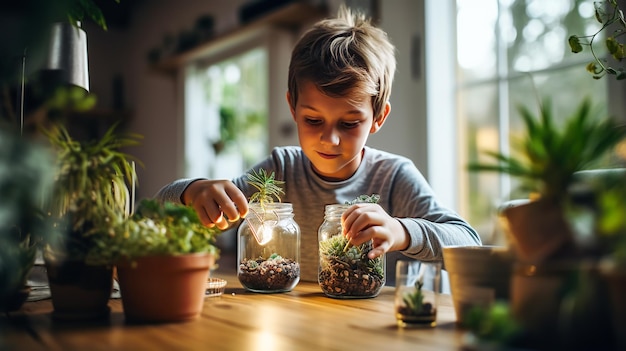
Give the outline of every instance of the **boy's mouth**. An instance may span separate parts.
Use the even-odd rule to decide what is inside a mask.
[[[339,157],[339,155],[337,154],[330,154],[319,152],[317,152],[319,156],[325,159],[331,159]]]

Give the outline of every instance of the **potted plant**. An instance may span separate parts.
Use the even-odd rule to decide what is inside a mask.
[[[0,267],[0,312],[11,311],[19,309],[28,296],[30,291],[27,281],[29,273],[35,262],[35,255],[43,239],[47,241],[52,240],[53,232],[46,225],[41,205],[50,193],[54,170],[51,156],[44,146],[21,137],[7,128],[0,130],[0,199]]]
[[[513,146],[514,153],[510,155],[488,151],[484,153],[494,162],[475,162],[468,165],[469,171],[496,172],[507,174],[520,180],[522,189],[526,190],[529,195],[528,201],[508,207],[503,208],[502,213],[506,218],[516,253],[519,259],[536,263],[562,255],[566,257],[576,250],[575,239],[565,217],[566,203],[570,197],[569,191],[576,179],[575,173],[596,166],[598,162],[604,159],[626,135],[626,130],[614,120],[609,118],[600,119],[593,116],[591,103],[587,98],[579,104],[575,112],[560,126],[556,124],[549,99],[546,99],[540,107],[539,116],[535,116],[523,105],[519,109],[525,127],[525,136]]]
[[[133,165],[134,157],[121,151],[125,147],[138,144],[140,136],[133,134],[117,134],[114,124],[101,139],[80,142],[74,139],[62,124],[53,124],[50,129],[43,130],[43,134],[47,137],[56,156],[57,169],[51,198],[46,207],[50,219],[62,233],[60,240],[46,243],[44,254],[54,309],[53,316],[58,319],[82,319],[99,318],[108,315],[109,310],[108,305],[112,287],[112,266],[97,264],[89,254],[97,237],[107,235],[113,219],[130,213],[131,203],[129,185],[136,181],[135,171]]]
[[[471,171],[490,171],[504,173],[520,179],[532,195],[525,201],[502,209],[511,238],[517,262],[511,280],[511,306],[513,315],[523,328],[532,342],[545,346],[564,341],[554,337],[564,326],[559,322],[566,311],[566,301],[578,304],[576,316],[570,315],[571,319],[577,318],[574,324],[587,317],[590,321],[603,313],[599,287],[595,285],[596,277],[592,265],[585,265],[586,252],[577,239],[569,211],[572,206],[572,190],[579,172],[592,167],[609,154],[626,135],[623,127],[610,118],[601,119],[593,117],[589,100],[584,100],[571,117],[565,120],[563,125],[558,126],[554,120],[548,99],[540,108],[540,115],[536,118],[524,107],[520,108],[526,134],[514,147],[515,154],[510,155],[494,152],[486,153],[493,159],[494,163],[473,163],[468,166]],[[592,290],[585,296],[576,295],[583,283]],[[572,283],[571,277],[578,277],[578,281]],[[588,303],[580,305],[583,300]]]
[[[215,244],[216,236],[220,233],[219,229],[204,226],[193,209],[187,206],[167,202],[162,204],[153,199],[144,199],[139,204],[135,213],[129,218],[117,215],[107,235],[99,236],[94,239],[94,246],[90,253],[95,260],[116,265],[125,317],[130,322],[151,322],[155,323],[188,321],[197,318],[201,312],[210,270],[218,256],[219,251]]]

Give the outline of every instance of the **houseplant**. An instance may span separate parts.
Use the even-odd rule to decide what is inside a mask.
[[[252,292],[267,293],[289,292],[300,282],[300,229],[294,218],[292,204],[281,202],[282,188],[283,182],[276,179],[274,173],[267,173],[263,168],[257,171],[253,170],[247,174],[248,184],[257,190],[249,198],[249,213],[239,227],[237,232],[238,242],[238,267],[237,276],[243,287]]]
[[[578,182],[577,176],[582,171],[592,167],[613,151],[626,134],[625,129],[613,119],[593,117],[590,100],[583,100],[574,113],[560,126],[555,123],[548,99],[540,106],[540,115],[535,117],[524,107],[520,108],[526,134],[514,147],[515,154],[510,155],[494,152],[486,153],[493,159],[494,163],[473,163],[468,166],[471,171],[490,171],[503,173],[519,178],[531,195],[527,201],[503,208],[502,214],[506,221],[517,260],[511,282],[511,304],[512,314],[526,334],[531,346],[563,346],[565,342],[575,341],[582,345],[591,340],[605,340],[603,323],[591,323],[598,328],[589,328],[586,334],[576,333],[576,328],[587,321],[601,321],[606,320],[603,292],[592,264],[587,264],[587,259],[596,260],[578,238],[580,228],[575,227],[571,210],[574,203],[573,186]]]
[[[520,259],[530,262],[539,262],[562,255],[569,256],[577,249],[574,236],[565,218],[567,202],[570,198],[570,189],[575,182],[575,173],[595,166],[614,150],[615,146],[626,136],[626,130],[616,121],[610,118],[594,118],[591,103],[588,99],[583,100],[577,107],[575,112],[561,125],[556,124],[549,98],[540,106],[539,116],[534,116],[526,106],[520,106],[519,110],[525,126],[525,136],[513,146],[514,153],[510,155],[489,151],[484,152],[493,162],[475,162],[468,165],[469,171],[496,172],[507,174],[520,180],[521,186],[534,200],[519,206],[504,207],[503,214],[507,219],[516,253]]]
[[[139,204],[135,213],[129,218],[119,215],[113,220],[113,224],[107,235],[99,236],[94,239],[94,245],[90,253],[95,260],[116,265],[124,310],[128,322],[180,322],[197,318],[201,312],[209,270],[219,255],[215,240],[220,231],[203,225],[195,212],[191,207],[167,202],[162,204],[153,199],[144,199]]]
[[[594,1],[595,13],[595,19],[600,23],[601,27],[593,34],[584,36],[572,35],[568,38],[568,43],[573,53],[579,53],[583,51],[584,47],[588,47],[593,57],[593,61],[586,66],[587,71],[591,73],[594,79],[599,79],[607,74],[614,75],[617,80],[626,79],[626,72],[623,67],[615,67],[609,63],[607,59],[599,56],[594,45],[599,35],[608,33],[604,39],[604,43],[609,54],[616,63],[621,62],[626,56],[624,48],[623,37],[626,33],[626,23],[623,12],[620,8],[618,0],[606,0],[604,1]]]
[[[136,181],[135,171],[133,165],[134,157],[121,150],[126,147],[139,144],[140,136],[133,134],[117,134],[114,124],[100,140],[76,141],[62,124],[54,124],[48,129],[42,130],[43,135],[47,137],[56,156],[57,171],[50,200],[45,207],[50,219],[62,234],[60,240],[46,243],[44,250],[44,259],[46,264],[54,309],[54,317],[58,319],[80,319],[99,318],[108,315],[108,302],[112,286],[112,266],[102,265],[87,261],[94,256],[89,254],[94,246],[94,240],[99,236],[107,235],[113,219],[130,213],[130,192],[128,187]]]
[[[35,254],[42,240],[51,241],[54,233],[46,225],[41,205],[50,194],[54,171],[52,159],[52,155],[39,143],[34,143],[11,132],[9,127],[4,126],[0,128],[0,200],[0,259],[0,312],[17,310],[28,296],[30,289],[27,285],[28,275],[35,262]]]

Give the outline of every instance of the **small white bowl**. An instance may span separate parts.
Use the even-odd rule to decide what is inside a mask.
[[[209,278],[206,285],[206,291],[205,296],[208,297],[215,297],[220,296],[224,293],[225,287],[227,283],[226,280],[218,278]]]

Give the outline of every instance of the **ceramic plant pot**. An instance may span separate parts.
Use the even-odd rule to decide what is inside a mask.
[[[111,295],[113,284],[113,266],[105,266],[89,265],[79,260],[68,260],[58,261],[46,259],[45,264],[49,282],[52,302],[54,309],[52,317],[57,320],[78,321],[85,320],[106,319],[110,314],[110,308],[108,304]]]
[[[128,322],[135,323],[155,323],[182,322],[195,319],[199,316],[203,306],[209,270],[214,261],[214,256],[210,254],[187,254],[189,255],[166,256],[151,256],[139,258],[132,261],[121,262],[117,266],[117,272],[125,317]]]
[[[525,202],[511,202],[511,206],[504,206],[499,213],[506,220],[505,229],[512,240],[512,246],[518,259],[523,262],[537,263],[558,257],[566,257],[572,253],[574,246],[574,237],[571,230],[564,217],[562,208],[541,200]]]
[[[508,300],[510,283],[513,265],[513,255],[508,247],[500,246],[451,246],[443,248],[444,267],[448,274],[454,306],[457,317],[457,323],[464,325],[464,316],[469,309],[475,306],[486,307],[492,304],[497,300]]]

